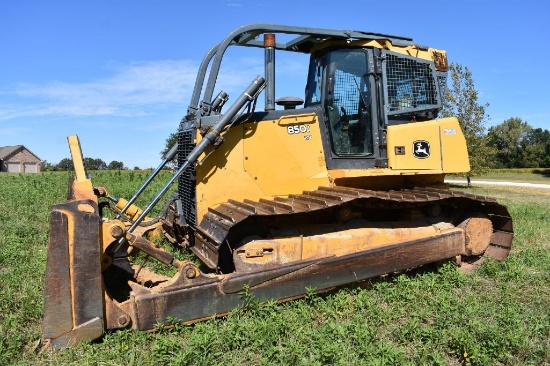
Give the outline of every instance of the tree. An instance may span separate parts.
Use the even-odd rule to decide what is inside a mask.
[[[124,163],[120,161],[112,161],[108,164],[107,169],[110,170],[122,170],[127,169],[124,167]]]
[[[550,167],[550,131],[539,128],[533,128],[530,124],[518,117],[513,117],[496,126],[489,128],[488,135],[488,144],[498,150],[496,157],[496,167],[515,168],[527,168]]]
[[[164,160],[166,156],[170,149],[177,143],[178,139],[178,134],[179,133],[175,132],[169,135],[165,142],[165,146],[163,150],[162,150],[160,154]],[[177,165],[177,153],[176,156],[167,164],[172,167],[178,166]]]
[[[478,103],[478,92],[475,87],[472,75],[468,68],[453,62],[450,66],[451,85],[447,90],[443,99],[443,104],[442,117],[449,117],[454,116],[458,118],[460,124],[466,139],[468,152],[470,161],[471,171],[467,173],[467,177],[481,174],[489,167],[495,153],[495,149],[487,144],[486,131],[485,125],[489,117],[486,113],[486,108],[490,105],[487,103],[483,105]]]
[[[84,165],[87,170],[105,170],[107,169],[107,165],[102,159],[96,158],[91,158],[87,157],[83,159]]]
[[[41,171],[51,171],[55,170],[55,166],[56,165],[52,164],[46,160],[43,160],[41,163]]]
[[[539,128],[532,128],[525,136],[522,142],[522,146],[524,150],[523,161],[523,167],[542,167],[546,168],[550,167],[550,131]]]
[[[55,169],[58,170],[67,171],[74,170],[74,168],[72,160],[68,158],[64,158],[57,164]]]
[[[496,158],[497,167],[515,168],[526,167],[523,162],[525,149],[525,141],[532,128],[529,124],[518,117],[514,117],[506,120],[501,124],[489,128],[487,136],[489,145],[497,149]]]

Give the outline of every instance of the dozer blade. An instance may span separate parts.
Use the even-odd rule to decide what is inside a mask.
[[[98,206],[90,180],[86,178],[79,143],[76,136],[69,136],[69,143],[77,177],[70,181],[69,188],[68,201],[54,206],[50,218],[48,250],[44,296],[43,338],[46,344],[54,348],[71,346],[83,341],[95,339],[102,335],[104,328],[104,309],[100,254],[100,218]]]
[[[50,234],[49,238],[44,299],[44,310],[43,339],[55,348],[71,346],[82,341],[95,339],[102,335],[104,327],[103,320],[103,294],[101,276],[99,239],[99,216],[97,206],[93,201],[85,200],[79,200],[54,206],[50,220]]]

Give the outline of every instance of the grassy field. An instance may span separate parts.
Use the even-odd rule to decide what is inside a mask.
[[[514,182],[525,182],[545,184],[550,184],[550,169],[500,169],[498,170],[491,170],[484,174],[480,176],[476,176],[471,179],[473,180],[505,181]]]
[[[36,175],[0,174],[0,364],[59,364],[126,365],[179,364],[222,365],[233,364],[364,365],[429,364],[433,365],[488,364],[537,365],[550,364],[550,193],[532,189],[473,187],[468,192],[497,197],[508,206],[514,219],[516,237],[511,254],[504,263],[486,262],[475,274],[463,274],[451,263],[370,280],[323,295],[310,294],[303,299],[282,304],[259,304],[248,298],[249,310],[237,310],[225,317],[193,325],[180,325],[155,333],[120,331],[107,334],[100,341],[59,352],[39,352],[49,211],[52,205],[65,199],[68,173],[45,173]],[[147,176],[145,172],[94,172],[94,184],[112,187],[112,195],[129,197]]]

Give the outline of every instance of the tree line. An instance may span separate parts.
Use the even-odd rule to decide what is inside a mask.
[[[100,158],[93,158],[87,157],[83,159],[84,166],[88,170],[125,170],[129,169],[120,161],[112,161],[108,164]],[[63,158],[59,163],[55,164],[50,163],[44,160],[41,165],[41,171],[66,171],[73,170],[74,168],[72,160],[69,158]],[[139,169],[137,166],[133,169]]]
[[[514,117],[508,119],[500,124],[489,128],[487,136],[487,145],[495,149],[494,155],[492,155],[491,164],[493,168],[550,168],[550,132],[541,128],[534,128],[527,122],[518,117]]]
[[[467,67],[455,63],[450,65],[449,73],[450,77],[449,86],[444,94],[442,116],[446,117],[457,116],[467,142],[470,164],[472,169],[468,176],[483,174],[488,168],[550,168],[550,131],[539,128],[534,128],[527,122],[518,117],[512,117],[498,124],[487,129],[486,125],[490,118],[486,111],[489,103],[481,104],[478,100],[478,92],[475,87],[472,74]]]

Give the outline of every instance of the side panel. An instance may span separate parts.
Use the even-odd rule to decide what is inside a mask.
[[[244,169],[243,144],[243,125],[239,124],[231,128],[224,136],[225,142],[216,149],[210,148],[204,154],[212,154],[205,160],[204,164],[196,166],[196,194],[197,224],[201,221],[203,216],[208,212],[208,208],[227,201],[229,199],[243,200],[244,198],[257,199],[265,195],[250,176]]]
[[[461,130],[458,120],[454,118],[441,119],[442,124],[440,131],[441,135],[442,153],[443,168],[445,173],[461,173],[470,171],[470,167],[466,142],[465,138]]]
[[[388,145],[388,163],[389,167],[395,170],[424,170],[441,171],[442,167],[439,125],[437,121],[411,123],[388,127],[387,139]]]
[[[218,149],[206,151],[205,155],[212,153],[203,164],[196,167],[197,219],[199,223],[210,207],[214,207],[231,199],[239,201],[273,197],[278,195],[299,194],[306,190],[329,185],[317,115],[313,113],[300,114],[298,109],[296,114],[287,114],[274,119],[254,121],[236,125],[225,134],[225,141]]]
[[[304,190],[315,189],[321,185],[327,185],[328,181],[319,127],[319,122],[316,114],[287,115],[273,121],[257,123],[246,123],[244,139],[244,164],[245,170],[267,196],[277,196],[303,192]]]
[[[417,170],[421,171],[430,170],[434,172],[451,173],[469,171],[469,165],[466,142],[456,118],[447,118],[424,122],[410,123],[401,125],[389,126],[387,134],[389,167],[394,170]]]
[[[253,200],[301,193],[305,190],[313,190],[320,186],[338,185],[360,187],[378,187],[403,186],[404,182],[399,181],[392,185],[391,179],[407,176],[412,177],[429,175],[438,178],[433,181],[425,181],[424,185],[442,183],[443,174],[469,171],[466,143],[456,118],[451,118],[389,126],[387,133],[389,167],[385,169],[375,168],[327,171],[317,113],[288,114],[270,119],[252,121],[236,125],[225,135],[226,142],[215,150],[205,152],[210,155],[203,165],[197,166],[196,180],[197,184],[197,223],[201,221],[209,207],[214,207],[231,199],[242,202],[246,199]]]

